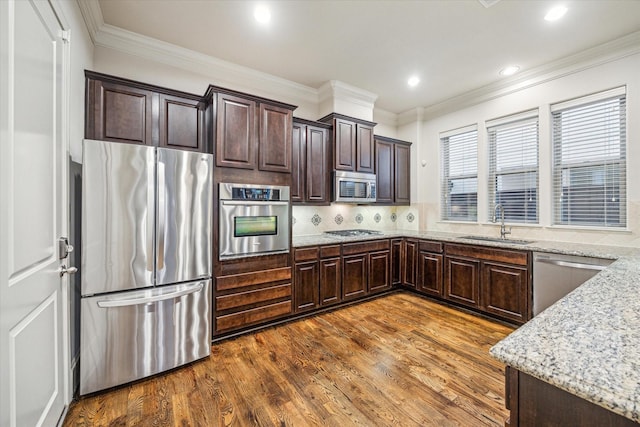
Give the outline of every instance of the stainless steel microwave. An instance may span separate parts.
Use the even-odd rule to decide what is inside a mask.
[[[367,173],[339,171],[334,171],[334,194],[333,201],[347,203],[371,203],[376,202],[376,175]]]

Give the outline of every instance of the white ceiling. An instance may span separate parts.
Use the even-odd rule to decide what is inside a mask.
[[[337,80],[378,95],[376,107],[396,114],[418,107],[428,107],[504,79],[497,72],[507,64],[518,64],[523,73],[616,39],[640,31],[640,0],[503,0],[487,9],[477,0],[370,1],[330,0],[264,1],[271,9],[272,19],[268,27],[258,25],[253,18],[253,8],[258,1],[189,0],[99,0],[104,23],[315,88],[330,80]],[[551,23],[542,19],[548,9],[561,2],[570,9],[562,20]],[[406,81],[411,74],[417,74],[422,82],[411,90]]]

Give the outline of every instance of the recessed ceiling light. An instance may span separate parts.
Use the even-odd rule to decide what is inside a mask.
[[[254,17],[258,22],[262,24],[266,24],[270,21],[271,17],[271,14],[269,9],[265,5],[261,4],[255,7],[254,12]]]
[[[556,6],[548,11],[544,18],[546,20],[552,22],[550,21],[555,21],[561,18],[565,15],[568,10],[565,6]]]
[[[420,79],[416,76],[412,76],[408,79],[407,83],[410,87],[414,87],[418,85],[420,83]]]
[[[519,71],[520,67],[519,66],[511,65],[502,69],[499,73],[500,75],[505,76],[510,76],[514,74]]]

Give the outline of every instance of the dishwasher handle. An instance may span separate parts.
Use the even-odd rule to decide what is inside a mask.
[[[572,268],[588,270],[603,271],[608,267],[594,264],[592,264],[575,262],[558,259],[543,257],[535,258],[535,262],[540,263],[552,264],[553,265]]]

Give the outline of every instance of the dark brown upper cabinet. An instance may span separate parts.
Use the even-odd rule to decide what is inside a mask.
[[[86,71],[86,106],[85,137],[90,139],[157,146],[198,151],[207,151],[205,135],[204,113],[205,103],[201,96],[181,92],[103,74]]]
[[[189,150],[202,152],[205,151],[205,138],[204,111],[205,105],[203,101],[199,99],[190,99],[164,94],[159,94],[159,145],[164,147]]]
[[[213,134],[216,157],[216,165],[220,167],[287,173],[291,173],[292,141],[292,113],[296,106],[257,97],[247,94],[210,85],[205,96],[214,108],[212,112]]]
[[[329,123],[333,126],[333,166],[335,170],[352,171],[374,173],[374,139],[373,130],[376,123],[334,113],[332,113],[318,120],[322,122]]]
[[[411,143],[391,138],[376,135],[374,139],[375,149],[375,171],[377,183],[376,191],[377,195],[377,203],[381,204],[410,205],[410,170],[411,162],[410,155]]]
[[[292,155],[292,167],[291,202],[301,204],[321,204],[328,205],[330,201],[330,193],[329,132],[331,128],[328,124],[316,122],[295,118],[293,122]]]

